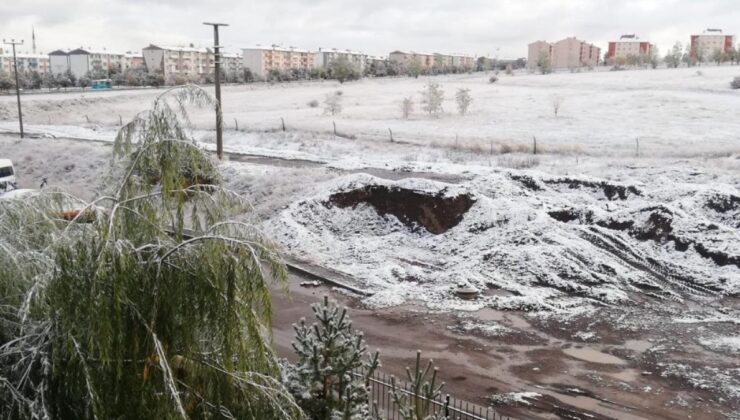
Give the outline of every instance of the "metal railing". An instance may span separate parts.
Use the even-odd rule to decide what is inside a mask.
[[[440,394],[436,399],[429,399],[414,392],[410,384],[399,380],[395,379],[396,390],[409,396],[412,400],[428,402],[428,411],[424,416],[443,417],[452,420],[511,420],[510,417],[502,415],[491,408],[482,406],[455,398],[448,394]],[[390,376],[377,371],[369,379],[367,385],[370,393],[369,398],[372,407],[384,420],[403,420],[398,407],[391,394],[393,387]],[[361,373],[355,373],[356,376],[365,378]]]

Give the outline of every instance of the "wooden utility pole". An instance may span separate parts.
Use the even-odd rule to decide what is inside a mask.
[[[20,131],[20,137],[24,139],[24,133],[22,115],[21,101],[20,96],[20,90],[18,70],[16,52],[16,45],[23,45],[23,40],[16,42],[13,38],[9,42],[3,39],[3,43],[8,45],[12,45],[15,77],[16,86],[17,102],[18,112]]]
[[[219,35],[218,27],[222,26],[228,26],[228,24],[222,23],[213,23],[205,22],[202,24],[212,26],[214,31],[214,53],[215,75],[215,94],[217,102],[216,130],[217,138],[217,155],[219,159],[223,159],[223,129],[222,114],[223,110],[221,102],[220,75],[221,56],[220,52]]]

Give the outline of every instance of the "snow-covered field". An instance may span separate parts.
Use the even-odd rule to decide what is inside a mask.
[[[454,330],[508,341],[521,332],[521,325],[486,322],[485,311],[516,312],[537,328],[569,343],[624,343],[627,338],[650,341],[652,349],[629,358],[634,365],[690,389],[711,392],[691,400],[724,414],[740,409],[740,371],[736,370],[740,325],[740,92],[728,88],[740,68],[727,66],[692,69],[501,76],[495,85],[483,74],[357,81],[343,85],[330,82],[225,87],[225,149],[236,154],[221,165],[228,186],[253,198],[266,230],[289,255],[344,273],[360,287],[374,294],[361,303],[378,311],[405,305],[427,312],[459,312],[466,320]],[[54,140],[54,136],[111,141],[119,124],[149,106],[157,91],[127,92],[35,95],[23,99],[29,132],[46,138],[20,142],[0,134],[0,155],[15,160],[22,186],[36,186],[45,175],[52,184],[90,195],[105,169],[106,144]],[[440,83],[447,94],[444,114],[436,119],[422,114],[419,91],[428,81]],[[308,104],[341,89],[344,112],[333,117]],[[195,136],[208,148],[213,148],[213,115],[194,114]],[[15,131],[14,97],[0,97],[0,131]],[[469,116],[456,115],[453,97],[457,88],[470,88],[474,101]],[[694,398],[666,387],[651,394],[672,408]],[[413,95],[417,109],[409,120],[401,119],[400,100]],[[476,300],[463,300],[454,293],[460,286],[481,292]],[[552,107],[556,98],[562,105],[556,117]],[[535,136],[539,154],[531,154]]]

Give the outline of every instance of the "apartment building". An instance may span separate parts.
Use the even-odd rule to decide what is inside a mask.
[[[696,35],[691,35],[691,55],[695,60],[699,54],[704,61],[709,60],[711,56],[715,51],[719,50],[726,53],[730,52],[735,44],[736,37],[733,35],[725,35],[721,29],[706,29],[702,34]]]
[[[233,53],[221,53],[221,67],[227,75],[232,75],[241,74],[243,70],[243,62],[242,58],[239,54]]]
[[[474,68],[476,64],[476,58],[472,56],[463,54],[452,54],[451,57],[451,62],[452,66],[462,69],[468,70]]]
[[[421,69],[429,69],[433,67],[434,63],[434,54],[428,53],[409,51],[403,51],[397,50],[389,53],[389,60],[398,63],[403,68],[407,68],[413,63],[417,63]]]
[[[361,73],[364,72],[367,63],[367,54],[358,51],[331,49],[327,50],[321,48],[314,54],[314,66],[317,68],[327,68],[337,59],[341,57],[346,59],[355,69]]]
[[[123,66],[122,70],[124,71],[130,68],[137,68],[145,66],[143,55],[134,53],[129,51],[124,54],[123,61]]]
[[[149,72],[161,72],[166,80],[178,76],[196,79],[205,76],[211,72],[214,66],[214,56],[212,51],[207,48],[200,48],[192,46],[162,46],[151,44],[141,50],[145,66]]]
[[[533,71],[537,69],[541,65],[540,61],[543,59],[547,61],[547,63],[551,63],[553,46],[551,43],[544,41],[536,41],[529,44],[528,49],[528,58],[527,65],[529,69]]]
[[[610,60],[626,59],[629,57],[647,57],[651,54],[653,47],[649,42],[641,41],[636,35],[632,34],[633,35],[622,35],[618,41],[609,42],[607,54],[607,59]]]
[[[548,57],[551,69],[575,69],[585,67],[594,67],[598,65],[600,61],[601,49],[592,44],[579,40],[574,37],[569,37],[553,43],[549,43],[545,41],[537,41],[529,45],[528,58],[528,65],[530,69],[535,69],[539,67],[541,58]]]
[[[256,78],[266,79],[271,71],[286,72],[292,69],[308,71],[316,67],[315,60],[317,55],[307,50],[297,49],[293,47],[286,48],[276,45],[267,46],[258,45],[251,47],[242,49],[242,65],[244,69],[249,69]]]
[[[47,74],[49,71],[49,56],[38,54],[16,53],[18,72],[23,73],[37,72],[41,74]],[[10,73],[14,72],[13,56],[12,51],[4,51],[0,50],[0,73]]]
[[[131,66],[132,59],[127,58],[127,54],[103,50],[98,50],[80,48],[69,51],[61,50],[52,51],[48,56],[49,64],[49,71],[54,74],[60,74],[69,71],[77,78],[84,77],[90,73],[103,75],[108,74],[112,71],[122,71]]]

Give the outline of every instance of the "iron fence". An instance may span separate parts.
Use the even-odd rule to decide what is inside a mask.
[[[413,401],[428,402],[428,412],[423,414],[434,418],[443,416],[450,420],[511,420],[510,417],[502,415],[491,408],[482,406],[455,398],[448,394],[440,394],[436,399],[429,399],[414,392],[411,385],[395,378],[396,391],[408,395]],[[367,384],[370,392],[370,400],[374,410],[378,412],[384,420],[403,420],[400,413],[399,408],[391,394],[393,387],[390,376],[380,372],[376,371],[369,379]],[[365,377],[360,373],[354,373],[359,377]]]

